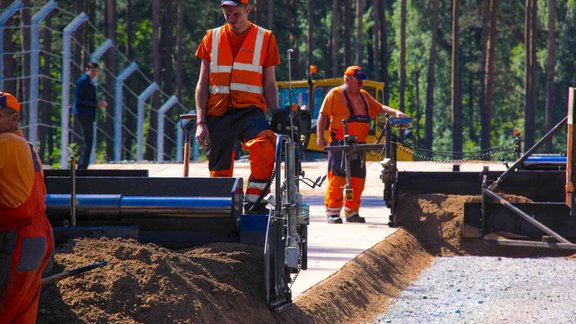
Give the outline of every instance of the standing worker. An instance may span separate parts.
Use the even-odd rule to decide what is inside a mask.
[[[223,26],[209,30],[203,39],[195,55],[201,60],[200,74],[196,90],[197,129],[196,136],[198,142],[206,148],[209,161],[210,177],[229,177],[233,176],[234,147],[236,140],[240,140],[249,153],[251,174],[248,180],[244,206],[246,212],[250,210],[255,214],[268,213],[265,203],[257,203],[268,192],[263,192],[274,168],[275,144],[276,137],[265,117],[266,109],[273,110],[278,107],[278,97],[275,78],[275,68],[280,62],[276,40],[271,31],[262,28],[250,22],[248,16],[252,8],[248,0],[221,0],[220,5],[227,23]]]
[[[45,201],[46,190],[43,177],[41,160],[18,128],[18,119],[21,106],[14,96],[5,92],[0,92],[0,285],[0,323],[36,323],[38,305],[40,295],[42,274],[51,258],[54,244],[51,225],[47,219]]]
[[[77,80],[75,91],[74,99],[74,114],[81,124],[84,140],[81,149],[80,157],[78,165],[78,169],[87,169],[90,159],[94,138],[93,134],[94,130],[94,123],[96,119],[96,108],[101,108],[103,109],[107,107],[106,101],[99,101],[97,97],[97,79],[100,73],[100,67],[98,63],[92,62],[85,67],[85,74]]]
[[[344,86],[333,88],[326,96],[322,105],[317,123],[317,144],[323,148],[328,144],[324,136],[324,132],[328,118],[330,122],[329,132],[331,145],[342,145],[344,138],[343,120],[347,120],[349,135],[355,135],[359,143],[365,143],[370,127],[370,121],[379,114],[389,114],[399,117],[408,117],[400,111],[381,104],[372,97],[365,91],[361,89],[362,83],[367,77],[358,66],[349,66],[344,73]],[[326,214],[328,223],[343,223],[340,213],[343,203],[343,189],[346,184],[346,172],[343,166],[344,151],[339,151],[328,152],[328,186],[325,198]],[[353,191],[353,199],[344,203],[345,218],[347,222],[356,223],[364,223],[365,219],[358,214],[361,203],[361,195],[365,187],[366,170],[365,159],[359,154],[351,157],[351,184]]]

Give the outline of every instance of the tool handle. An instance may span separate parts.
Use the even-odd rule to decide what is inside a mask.
[[[97,263],[82,267],[70,270],[65,271],[48,277],[42,279],[42,286],[44,286],[61,280],[70,277],[75,276],[88,271],[98,268],[102,267],[108,264],[106,260]]]

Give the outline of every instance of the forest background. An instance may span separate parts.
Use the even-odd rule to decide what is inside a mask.
[[[251,21],[274,32],[277,38],[282,62],[276,69],[277,80],[288,80],[287,50],[293,48],[292,79],[306,79],[309,65],[318,66],[317,78],[341,77],[346,66],[359,64],[371,79],[385,82],[385,104],[398,108],[414,118],[411,141],[426,152],[438,152],[433,156],[455,159],[472,158],[493,159],[498,147],[509,147],[514,139],[513,130],[519,130],[528,148],[566,116],[568,87],[576,87],[576,60],[573,52],[576,47],[576,0],[533,0],[517,1],[479,0],[250,0],[254,8],[249,17]],[[42,42],[41,64],[43,73],[57,79],[61,73],[61,61],[50,56],[51,48],[61,48],[62,39],[51,34],[81,11],[87,13],[91,22],[74,33],[73,59],[77,64],[72,81],[81,75],[81,65],[91,60],[89,55],[105,37],[113,40],[117,51],[107,51],[102,60],[105,70],[101,83],[109,103],[113,102],[114,77],[129,61],[137,61],[141,71],[160,86],[163,94],[176,95],[181,103],[167,127],[167,133],[174,132],[178,114],[195,109],[194,94],[200,63],[194,54],[206,30],[225,24],[218,0],[108,0],[104,1],[64,0],[57,3],[64,13],[47,17]],[[8,22],[22,27],[4,31],[4,50],[10,54],[21,46],[22,56],[3,55],[4,73],[4,90],[14,93],[25,103],[29,79],[24,77],[29,69],[28,49],[31,16],[47,1],[23,0],[25,8],[19,20]],[[59,152],[57,128],[40,127],[38,147],[46,164],[57,164]],[[40,106],[42,124],[59,125],[60,106]],[[565,153],[565,136],[555,137],[541,152]],[[112,138],[102,138],[100,160],[111,160],[114,154]],[[135,144],[134,136],[125,136],[123,146],[130,148],[122,154],[124,159],[131,159]],[[41,85],[43,96],[60,97],[58,86]],[[147,147],[156,147],[155,129],[147,130]],[[128,80],[132,89],[145,88],[148,80]],[[134,114],[124,114],[126,126],[136,128]],[[158,110],[163,100],[158,93],[151,100],[152,107]],[[112,118],[104,118],[102,129],[113,132]],[[136,99],[128,95],[125,99],[128,109],[136,109]],[[165,149],[169,156],[174,156],[174,141],[167,141]],[[153,110],[148,116],[150,125],[156,125],[156,115]],[[154,160],[153,150],[146,150],[146,160]],[[0,1],[0,8],[5,9],[13,1]]]

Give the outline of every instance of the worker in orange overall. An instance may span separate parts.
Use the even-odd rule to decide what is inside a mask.
[[[280,62],[276,40],[272,32],[249,22],[248,16],[252,8],[248,0],[239,0],[227,1],[223,0],[219,3],[228,24],[207,31],[196,53],[196,57],[201,59],[200,73],[196,91],[197,128],[196,137],[199,143],[207,149],[210,177],[229,177],[233,176],[234,156],[234,146],[237,140],[241,141],[244,148],[249,151],[251,174],[248,180],[244,208],[255,214],[268,213],[265,203],[258,203],[260,197],[268,193],[264,191],[274,168],[275,145],[276,137],[265,117],[266,109],[275,110],[279,104],[275,78],[275,68]]]
[[[347,120],[349,135],[355,135],[359,143],[365,143],[370,127],[370,120],[380,114],[388,114],[398,117],[408,117],[400,111],[381,104],[362,89],[362,82],[367,78],[359,66],[349,66],[344,73],[344,86],[333,88],[326,96],[322,105],[317,123],[317,144],[322,148],[326,146],[328,141],[331,145],[342,145],[344,138],[343,120]],[[328,186],[325,197],[326,214],[328,223],[343,223],[340,213],[343,205],[343,189],[346,184],[346,172],[343,161],[344,155],[343,151],[328,152]],[[360,156],[363,152],[351,157],[351,184],[353,191],[353,199],[344,203],[345,218],[347,222],[356,223],[364,223],[365,219],[358,214],[361,203],[361,197],[365,184],[366,172],[365,159]],[[331,138],[325,139],[324,132],[328,120],[330,120],[329,134]]]
[[[51,225],[47,219],[45,201],[46,190],[42,170],[42,164],[39,157],[18,128],[18,119],[21,106],[14,96],[5,92],[0,92],[0,323],[36,323],[37,313],[41,287],[42,274],[51,259],[54,245]]]

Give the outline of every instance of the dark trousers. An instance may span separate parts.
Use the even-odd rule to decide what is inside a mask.
[[[84,139],[81,149],[80,157],[79,158],[78,169],[87,169],[90,162],[90,158],[94,139],[93,137],[94,125],[94,121],[85,119],[79,119],[80,125],[81,125]]]

